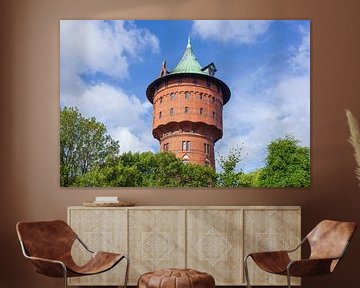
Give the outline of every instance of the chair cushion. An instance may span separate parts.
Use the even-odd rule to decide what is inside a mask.
[[[196,288],[215,288],[215,281],[212,275],[204,272],[200,272],[192,269],[167,269],[147,273],[142,275],[139,279],[138,284],[138,288],[189,288],[187,287]]]

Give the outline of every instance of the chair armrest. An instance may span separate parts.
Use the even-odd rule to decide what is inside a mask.
[[[30,256],[26,256],[26,258],[30,259],[34,266],[36,272],[40,273],[41,274],[53,277],[63,277],[67,275],[67,270],[66,266],[62,261]]]
[[[80,236],[76,235],[76,238],[88,252],[92,253],[96,253],[90,249],[79,237]]]
[[[20,241],[22,252],[25,258],[30,259],[33,264],[35,269],[38,273],[53,277],[66,277],[67,271],[66,265],[61,261],[53,259],[42,258],[40,257],[30,256],[27,252],[22,241]]]
[[[307,259],[291,261],[287,266],[287,270],[290,276],[297,276],[297,277],[317,275],[326,274],[328,274],[332,272],[332,265],[333,261],[338,261],[339,258],[320,258],[316,259]]]

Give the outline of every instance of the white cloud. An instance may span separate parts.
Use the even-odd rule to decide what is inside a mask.
[[[151,118],[152,106],[147,101],[143,102],[135,95],[128,95],[121,89],[101,82],[95,83],[87,83],[82,80],[81,76],[85,74],[93,74],[100,73],[119,80],[129,77],[128,71],[132,61],[141,61],[141,54],[146,49],[150,49],[155,53],[159,51],[159,39],[147,30],[139,28],[132,22],[118,21],[111,22],[92,20],[87,21],[73,20],[62,20],[60,34],[60,57],[61,96],[60,103],[61,107],[68,106],[78,108],[84,117],[94,117],[99,121],[105,124],[109,134],[120,143],[120,152],[153,150],[158,144],[151,134],[151,127],[145,119]]]
[[[195,20],[193,24],[193,29],[194,33],[198,35],[204,39],[209,39],[217,41],[224,43],[228,42],[232,42],[240,44],[251,44],[256,42],[257,38],[265,33],[268,29],[270,25],[271,21],[267,20],[201,20]]]
[[[113,139],[118,140],[120,144],[120,154],[131,151],[134,152],[144,152],[148,151],[155,152],[153,148],[156,144],[158,147],[158,143],[153,138],[149,132],[149,130],[146,131],[146,133],[139,134],[135,134],[129,127],[117,127],[111,131],[111,136],[112,134]]]
[[[225,155],[228,153],[229,149],[243,143],[245,160],[241,163],[241,167],[247,172],[263,166],[266,155],[266,146],[275,139],[291,134],[304,146],[310,146],[310,73],[309,66],[310,60],[309,33],[304,33],[303,38],[299,46],[288,60],[290,66],[288,71],[277,77],[277,79],[262,89],[255,92],[254,88],[259,80],[266,76],[268,70],[264,67],[259,67],[252,73],[241,78],[232,83],[232,97],[228,104],[224,107],[224,138],[217,143],[216,149],[220,154]]]
[[[109,22],[96,20],[62,20],[60,24],[60,50],[61,72],[61,89],[62,93],[77,92],[84,88],[80,78],[81,74],[88,73],[92,74],[97,73],[101,73],[119,79],[128,77],[128,71],[131,59],[141,60],[140,52],[149,47],[154,52],[159,51],[159,41],[156,36],[152,34],[147,30],[138,28],[130,22],[120,21]]]
[[[115,88],[106,84],[102,83],[94,86],[87,87],[79,97],[73,97],[73,95],[62,95],[63,106],[77,107],[81,112],[84,117],[94,117],[99,121],[105,124],[109,133],[114,139],[119,141],[120,145],[121,152],[134,151],[141,151],[152,150],[156,142],[149,131],[151,131],[151,126],[149,127],[144,119],[153,113],[151,104],[146,101],[142,102],[134,95],[127,95],[120,89]]]
[[[303,28],[299,28],[300,32],[303,36],[302,40],[300,44],[297,48],[293,48],[291,49],[293,54],[289,61],[290,64],[295,71],[303,71],[307,72],[310,71],[310,30],[306,30]]]

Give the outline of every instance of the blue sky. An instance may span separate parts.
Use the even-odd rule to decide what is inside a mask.
[[[181,58],[186,46],[188,34],[191,35],[193,51],[202,67],[214,61],[218,70],[216,76],[230,86],[232,94],[230,101],[224,106],[224,136],[215,145],[216,153],[226,155],[230,149],[242,145],[245,158],[238,168],[248,172],[265,165],[266,146],[273,140],[291,133],[305,146],[310,146],[310,20],[276,20],[272,21],[226,20],[180,20],[103,21],[95,20],[62,20],[60,24],[60,106],[77,106],[85,117],[94,117],[106,125],[109,134],[120,143],[120,152],[133,151],[159,151],[159,144],[152,136],[151,130],[152,118],[152,106],[147,100],[145,93],[147,86],[158,77],[162,61],[166,60],[168,70],[172,70]]]

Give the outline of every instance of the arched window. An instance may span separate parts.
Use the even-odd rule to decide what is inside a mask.
[[[170,108],[170,115],[174,115],[174,108]]]
[[[189,92],[185,92],[185,98],[187,101],[190,97],[190,93]]]
[[[170,93],[170,99],[173,100],[175,99],[175,93]]]
[[[162,111],[160,111],[159,114],[159,119],[162,118]]]
[[[182,158],[182,162],[186,164],[189,163],[190,158],[189,157],[186,153]]]
[[[203,115],[203,108],[200,108],[200,115]]]
[[[188,114],[189,112],[189,107],[185,107],[185,114]]]

